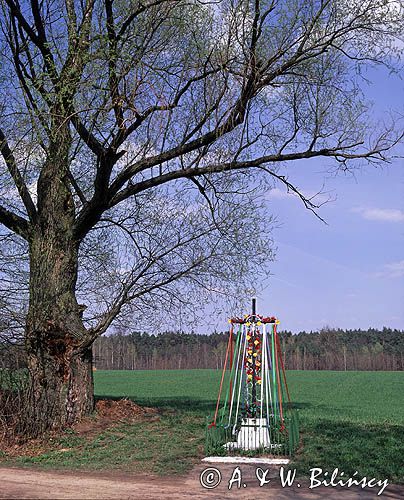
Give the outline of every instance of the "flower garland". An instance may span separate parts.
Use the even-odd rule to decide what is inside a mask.
[[[258,329],[254,333],[249,329],[246,336],[247,343],[244,361],[244,367],[246,375],[246,383],[253,385],[253,381],[256,385],[261,385],[262,381],[261,377],[262,349],[261,341]],[[246,413],[245,417],[256,417],[259,406],[259,402],[252,400],[250,404],[245,409]]]
[[[247,342],[248,342],[244,364],[247,376],[247,383],[251,383],[254,377],[257,384],[261,385],[261,376],[259,375],[260,371],[261,363],[261,341],[257,337],[252,335],[250,330],[247,334]]]
[[[275,317],[274,316],[270,317],[266,317],[258,315],[246,315],[242,318],[236,317],[229,319],[229,323],[234,324],[245,324],[248,326],[253,322],[255,323],[259,326],[264,323],[266,324],[270,323],[274,323],[278,324],[279,320]],[[258,319],[258,321],[255,320]]]

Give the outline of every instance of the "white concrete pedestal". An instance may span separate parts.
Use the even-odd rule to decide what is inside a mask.
[[[254,450],[260,448],[267,448],[271,447],[269,432],[267,425],[267,418],[248,418],[247,419],[243,419],[242,424],[237,436],[237,442],[231,442],[226,444],[225,447],[229,449]]]

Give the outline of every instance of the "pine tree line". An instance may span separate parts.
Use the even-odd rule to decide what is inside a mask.
[[[404,370],[404,331],[389,328],[361,330],[325,329],[318,332],[301,332],[295,335],[288,331],[280,332],[281,347],[287,369],[312,370]],[[93,346],[94,364],[97,369],[118,369],[122,370],[151,369],[166,369],[221,368],[224,363],[229,333],[200,334],[177,332],[167,332],[156,334],[134,332],[128,335],[116,334],[100,337]]]

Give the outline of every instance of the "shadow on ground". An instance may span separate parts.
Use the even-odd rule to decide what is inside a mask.
[[[394,425],[388,422],[373,424],[343,420],[338,408],[332,409],[328,407],[327,411],[334,415],[335,419],[317,418],[313,413],[313,409],[319,406],[306,403],[294,403],[293,407],[297,409],[300,415],[300,429],[301,443],[292,463],[301,477],[309,477],[311,468],[319,467],[330,476],[335,469],[345,477],[352,477],[356,472],[356,476],[389,480],[396,483],[404,483],[404,425]],[[191,434],[193,434],[200,447],[204,440],[206,417],[213,415],[216,401],[193,398],[171,397],[167,398],[131,398],[139,405],[156,407],[164,414],[173,414],[172,425],[179,425],[183,416],[188,418],[194,416],[198,418],[193,422]],[[121,399],[107,395],[97,396],[97,399]],[[305,415],[306,410],[310,410],[310,415]]]

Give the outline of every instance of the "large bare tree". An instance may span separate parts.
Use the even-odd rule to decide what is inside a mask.
[[[337,168],[348,169],[357,162],[384,163],[400,137],[392,123],[382,128],[372,125],[359,87],[363,67],[380,63],[394,69],[398,65],[403,23],[401,0],[219,0],[213,3],[193,0],[0,0],[1,12],[0,135],[2,198],[0,220],[14,249],[28,248],[29,261],[20,260],[23,271],[30,274],[25,336],[31,385],[27,419],[35,424],[33,433],[72,422],[93,410],[91,346],[96,337],[103,333],[125,306],[143,297],[142,307],[155,298],[169,302],[174,297],[183,300],[177,283],[189,277],[191,287],[204,286],[211,289],[228,279],[241,254],[238,272],[242,275],[262,259],[265,230],[257,222],[257,190],[267,181],[276,181],[297,192],[307,208],[315,208],[311,200],[305,198],[279,168],[282,163],[319,157],[336,159]],[[102,314],[87,313],[84,319],[79,294],[104,306]]]

